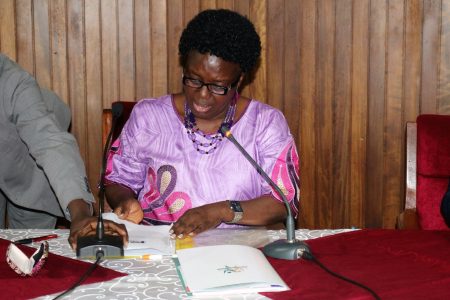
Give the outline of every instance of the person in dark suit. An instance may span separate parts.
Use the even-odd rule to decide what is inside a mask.
[[[5,228],[5,214],[8,228],[55,228],[56,218],[62,216],[71,221],[70,244],[75,247],[78,236],[89,235],[95,232],[97,218],[92,216],[93,212],[92,205],[95,201],[89,186],[84,165],[75,139],[67,130],[70,124],[70,109],[53,92],[40,88],[33,77],[5,55],[0,53],[0,227]],[[126,229],[121,225],[106,221],[105,228],[108,233],[112,231],[123,236],[125,243],[127,239]]]

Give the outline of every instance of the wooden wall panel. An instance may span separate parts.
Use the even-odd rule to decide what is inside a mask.
[[[263,45],[267,45],[266,41],[267,37],[266,28],[267,20],[266,22],[267,4],[265,1],[259,1],[255,0],[250,2],[249,8],[248,17],[253,20],[254,26],[260,37]],[[259,65],[258,70],[253,78],[252,84],[248,85],[242,92],[248,95],[252,95],[254,98],[259,99],[264,102],[267,95],[266,74],[267,67],[266,62],[268,62],[264,59],[261,60]],[[266,58],[266,47],[263,47],[261,51],[261,56]],[[296,43],[294,42],[292,46],[295,47]],[[293,26],[292,29],[295,30],[296,26]],[[297,47],[295,51],[298,51],[298,47]]]
[[[367,160],[368,169],[370,173],[367,178],[366,185],[367,192],[365,199],[365,225],[372,227],[381,226],[381,221],[384,189],[383,182],[384,176],[383,172],[384,158],[384,130],[385,94],[386,42],[387,4],[383,1],[370,1],[369,40],[369,58],[368,115],[368,137]]]
[[[33,29],[34,27],[34,46],[35,68],[35,76],[41,86],[51,89],[52,88],[51,75],[51,59],[50,55],[51,51],[49,27],[49,4],[48,0],[41,0],[43,1],[34,0],[33,10],[34,18]]]
[[[404,11],[405,9],[403,0],[391,0],[387,8],[387,43],[386,47],[389,54],[386,60],[387,65],[386,82],[386,98],[385,119],[386,117],[384,140],[385,138],[384,149],[385,156],[384,161],[384,187],[382,212],[383,216],[381,225],[388,224],[394,224],[396,220],[396,215],[401,207],[397,200],[401,197],[401,191],[403,188],[402,171],[404,164],[400,154],[403,147],[403,130],[404,130],[402,113],[403,99],[403,92],[402,85],[403,81],[404,31]]]
[[[140,76],[136,82],[136,98],[141,99],[153,94],[152,91],[152,67],[151,69],[152,61],[151,34],[152,26],[150,19],[150,4],[148,0],[135,0],[135,43],[136,67],[136,75]]]
[[[101,5],[100,9],[101,15],[101,44],[102,54],[101,52],[102,77],[103,107],[111,107],[111,103],[120,99],[119,87],[120,89],[119,80],[119,74],[120,70],[118,69],[119,63],[118,34],[118,17],[117,0],[101,0]]]
[[[23,68],[32,74],[35,74],[34,55],[34,43],[33,24],[34,20],[33,11],[33,2],[30,0],[16,0],[15,21],[17,30],[16,33],[16,42],[17,50],[16,48],[17,61]]]
[[[161,12],[166,12],[167,7],[165,1],[151,1],[151,19],[152,25],[151,36],[152,58],[152,71],[153,75],[152,77],[153,95],[159,95],[166,94],[168,91],[167,73],[168,59],[167,28],[168,21],[166,17],[167,14]],[[170,51],[178,51],[174,49],[170,49]]]
[[[369,52],[369,7],[370,0],[362,0],[360,1],[354,1],[352,11],[353,26],[352,47],[352,84],[352,92],[351,97],[352,101],[351,112],[351,134],[350,175],[351,179],[350,190],[350,213],[349,219],[351,226],[359,226],[355,224],[364,224],[364,207],[366,196],[367,172],[367,133],[368,117],[367,113],[368,107],[368,74],[369,66],[368,62]]]
[[[267,94],[266,98],[260,100],[274,106],[281,107],[284,96],[284,75],[283,77],[284,69],[284,52],[276,47],[266,47],[266,56],[270,64],[267,64],[267,80],[272,83],[267,88]],[[267,18],[268,22],[267,29],[267,39],[266,41],[267,45],[277,45],[284,44],[284,34],[276,34],[285,31],[284,28],[284,1],[280,0],[268,1],[268,11]]]
[[[50,23],[52,35],[51,36],[51,57],[52,67],[51,71],[53,80],[52,81],[52,90],[56,92],[66,103],[69,99],[68,92],[68,76],[67,71],[68,71],[67,48],[67,29],[66,0],[55,0],[50,2]]]
[[[182,72],[179,66],[178,51],[178,41],[181,35],[182,31],[184,27],[183,20],[183,1],[179,0],[168,0],[168,19],[171,20],[167,25],[168,29],[167,36],[168,34],[168,49],[171,49],[168,54],[168,89],[172,91],[178,91],[182,89],[182,84],[180,79],[182,75]]]
[[[312,201],[301,201],[300,222],[301,226],[313,227],[317,226],[322,214],[327,213],[320,210],[321,204],[316,200],[318,192],[321,188],[319,185],[320,181],[317,175],[319,171],[317,167],[317,145],[316,138],[319,138],[316,133],[318,126],[316,119],[316,114],[319,110],[316,100],[317,89],[316,88],[316,78],[317,68],[316,61],[317,47],[317,35],[316,20],[317,2],[313,0],[302,1],[299,13],[299,19],[301,28],[300,37],[301,43],[300,45],[299,80],[300,92],[300,122],[299,131],[293,133],[297,138],[299,144],[300,168],[301,175],[300,180],[301,196]],[[288,103],[292,103],[290,98]]]
[[[85,28],[83,23],[84,15],[84,3],[76,0],[67,0],[67,18],[69,23],[67,29],[68,53],[69,69],[68,67],[69,85],[69,102],[72,109],[72,130],[79,143],[80,151],[83,158],[86,162],[89,156],[88,133],[87,123],[86,94],[86,81],[85,58]],[[56,78],[54,80],[60,80]]]
[[[101,5],[100,0],[92,0],[84,2],[85,19],[84,17],[85,41],[85,54],[86,90],[86,117],[88,134],[87,135],[87,144],[89,148],[88,158],[85,161],[91,188],[96,195],[98,192],[97,185],[100,175],[100,171],[101,159],[103,150],[102,145],[102,132],[101,128],[102,124],[100,116],[103,110],[102,69],[102,61],[101,56],[102,52],[101,33]]]
[[[15,13],[15,5],[14,0],[5,0],[0,2],[0,52],[5,54],[14,59],[16,59],[16,41],[15,34],[16,30]]]
[[[251,83],[244,87],[242,94],[258,99],[283,111],[297,143],[301,160],[301,212],[300,225],[312,228],[363,227],[393,227],[404,200],[404,144],[405,124],[421,113],[450,114],[450,0],[187,0],[1,0],[0,5],[0,51],[10,56],[36,77],[41,85],[53,89],[71,106],[73,115],[71,130],[77,139],[94,191],[98,179],[101,161],[101,111],[118,99],[135,101],[181,90],[181,69],[178,64],[178,39],[186,23],[200,11],[209,8],[228,8],[246,15],[253,21],[262,41],[262,57],[259,69]]]
[[[334,199],[329,196],[333,194],[333,132],[335,128],[330,120],[333,120],[334,84],[335,59],[336,7],[327,5],[327,1],[318,1],[318,5],[317,12],[318,16],[317,25],[317,44],[318,48],[317,53],[317,97],[314,98],[317,106],[322,108],[316,112],[317,119],[315,131],[317,135],[316,176],[320,186],[316,195],[317,209],[320,213],[315,223],[321,227],[330,227],[334,216],[333,207]]]
[[[285,91],[281,95],[279,108],[283,110],[289,125],[291,132],[298,132],[300,119],[300,105],[292,105],[293,101],[299,103],[300,99],[300,79],[298,75],[298,65],[300,61],[300,50],[301,42],[300,38],[301,28],[299,22],[297,22],[300,5],[300,1],[287,1],[284,6],[284,28],[283,41],[290,40],[290,46],[284,49],[284,53],[283,66],[277,67],[277,65],[270,63],[271,71],[276,71],[277,69],[284,70],[282,74],[282,86]],[[266,70],[269,66],[267,60],[263,60],[259,69],[265,72],[257,72],[252,91],[252,95],[255,94],[255,99],[273,99],[267,96],[267,91],[263,88],[260,89],[256,87],[260,85],[265,86],[266,78]],[[264,47],[262,53],[265,58],[267,54],[267,47]],[[263,41],[263,45],[268,45],[267,41]],[[272,50],[274,53],[276,49],[274,46]],[[259,90],[260,96],[255,92]],[[277,80],[275,76],[273,80]]]
[[[405,122],[414,121],[419,112],[421,85],[421,80],[422,28],[423,0],[413,0],[411,1],[406,1],[405,18],[405,43],[404,47],[405,51],[404,64],[404,77],[403,88],[404,106],[402,109],[404,113],[404,118]]]
[[[441,11],[441,1],[424,1],[423,21],[422,60],[422,69],[421,102],[420,112],[425,113],[432,113],[437,111],[437,97],[438,75],[440,37]]]
[[[200,0],[196,0],[188,1],[183,0],[183,16],[184,16],[183,20],[183,24],[186,25],[200,10]]]
[[[336,1],[336,16],[335,22],[340,25],[335,27],[335,33],[336,42],[335,52],[334,89],[333,124],[333,131],[332,135],[333,147],[332,154],[340,159],[333,159],[332,164],[333,174],[332,211],[331,209],[332,216],[331,220],[332,224],[341,223],[346,227],[350,225],[348,221],[349,213],[350,186],[351,182],[349,169],[350,165],[350,144],[351,140],[350,136],[351,92],[351,67],[352,23],[351,16],[352,0]]]
[[[438,112],[441,114],[450,114],[450,2],[442,2],[442,9],[441,18],[443,25],[441,26],[440,39],[441,48],[440,53],[440,62],[438,92],[437,90]]]
[[[133,1],[125,0],[118,0],[118,50],[119,62],[118,66],[119,74],[119,99],[131,101],[135,99],[135,84],[136,80],[135,75],[135,52],[134,43],[135,39],[134,30],[134,8]]]

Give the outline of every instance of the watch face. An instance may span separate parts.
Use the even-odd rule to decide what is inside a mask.
[[[239,201],[230,201],[230,205],[232,210],[235,212],[243,212],[243,210],[241,206]]]

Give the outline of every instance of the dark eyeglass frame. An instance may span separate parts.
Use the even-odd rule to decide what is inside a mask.
[[[196,89],[200,89],[204,86],[206,86],[209,92],[210,92],[214,94],[223,96],[227,94],[229,90],[235,88],[239,81],[240,77],[234,82],[227,87],[219,85],[212,83],[206,83],[201,80],[193,78],[183,75],[182,78],[182,82],[185,86]],[[198,84],[191,85],[188,83],[194,83],[197,82]],[[216,88],[219,90],[214,90],[212,89]]]

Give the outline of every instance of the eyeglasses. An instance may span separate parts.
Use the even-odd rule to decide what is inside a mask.
[[[235,82],[231,84],[227,87],[222,86],[210,83],[205,83],[201,80],[188,77],[187,77],[183,75],[182,80],[182,81],[184,85],[192,88],[199,89],[203,87],[204,86],[206,86],[209,91],[214,94],[221,95],[226,95],[228,91],[236,86],[239,81],[240,76]]]

